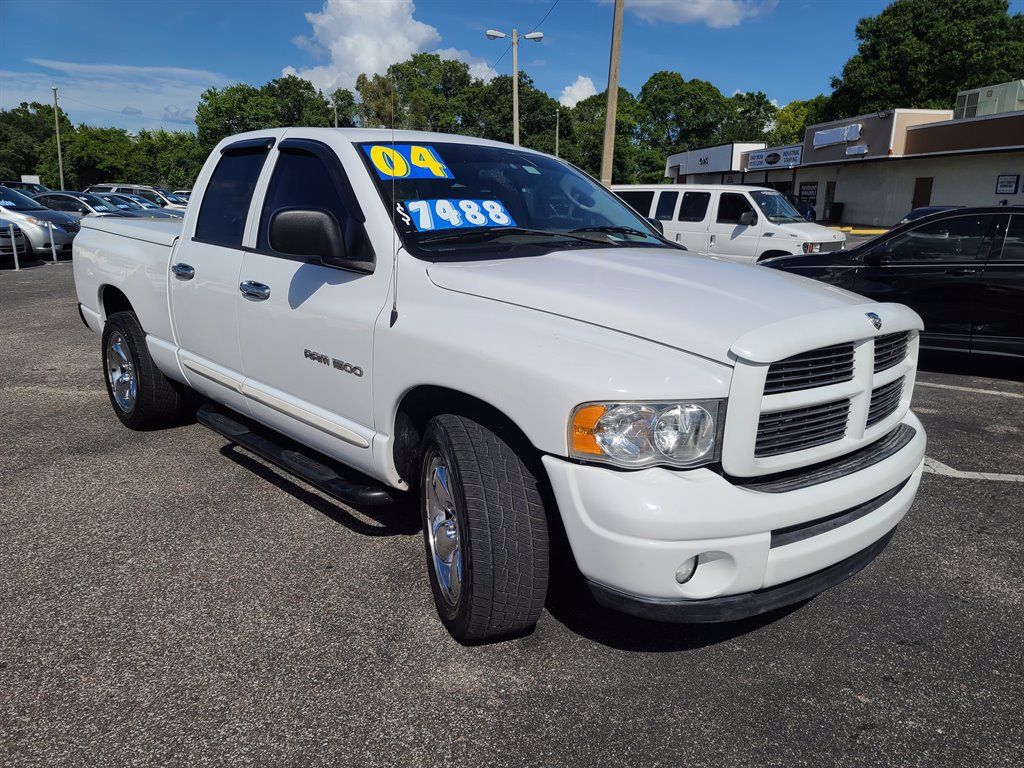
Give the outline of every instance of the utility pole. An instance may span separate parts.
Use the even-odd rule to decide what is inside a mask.
[[[606,100],[606,110],[604,136],[604,142],[601,166],[601,182],[607,187],[611,187],[616,120],[619,72],[620,66],[622,24],[623,20],[624,0],[615,0],[611,44],[608,81]]]
[[[559,157],[559,145],[560,123],[560,109],[556,107],[556,124],[555,147],[555,154],[556,158]]]
[[[58,158],[60,182],[60,190],[65,188],[61,145],[59,125],[59,116],[57,86],[52,86],[55,126],[55,130]]]
[[[334,116],[334,127],[338,129],[338,112],[337,105],[336,101],[333,102]]]
[[[520,37],[514,27],[511,34],[511,45],[513,57],[513,144],[519,146],[519,123],[518,64],[518,45],[520,39],[539,41],[544,38],[542,32],[531,32]],[[493,40],[508,37],[505,33],[490,28],[485,34],[488,39]]]

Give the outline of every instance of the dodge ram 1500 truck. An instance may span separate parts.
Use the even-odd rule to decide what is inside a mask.
[[[599,603],[641,616],[679,622],[719,621],[754,615],[808,598],[858,572],[884,548],[918,491],[926,436],[910,409],[921,319],[906,306],[875,302],[801,277],[685,253],[584,172],[540,152],[467,137],[400,131],[302,128],[253,132],[222,140],[203,167],[182,221],[86,218],[74,246],[74,274],[82,318],[101,338],[102,363],[113,412],[131,429],[153,428],[179,417],[193,389],[207,398],[198,421],[338,498],[355,505],[387,504],[403,492],[418,492],[430,585],[441,620],[459,642],[479,642],[527,632],[536,624],[547,594],[549,530],[563,530],[576,564]]]

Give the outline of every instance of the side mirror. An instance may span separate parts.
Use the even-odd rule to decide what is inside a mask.
[[[348,262],[344,236],[340,225],[333,215],[325,210],[313,209],[285,208],[275,212],[270,220],[269,231],[269,243],[272,249],[280,253],[296,256],[318,257],[324,265],[347,268],[351,266]]]
[[[661,234],[664,235],[664,228],[663,223],[659,220],[650,218],[646,220],[648,220],[649,224]]]
[[[864,263],[868,266],[877,267],[881,265],[888,253],[888,252],[881,248],[877,248],[867,252],[864,256]]]
[[[748,210],[742,213],[739,218],[739,224],[743,226],[749,226],[756,223],[756,217],[753,212]]]

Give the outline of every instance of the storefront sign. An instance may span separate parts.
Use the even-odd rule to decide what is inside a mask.
[[[755,151],[748,154],[747,165],[747,171],[771,168],[791,168],[800,164],[802,156],[802,145],[789,146]]]
[[[801,202],[807,205],[816,206],[818,182],[800,182],[798,196]]]
[[[995,194],[1000,195],[1014,195],[1018,193],[1020,178],[1020,174],[1016,175],[1001,175],[997,176],[997,181]]]
[[[813,146],[816,148],[838,144],[842,144],[860,140],[862,125],[858,123],[847,125],[816,131],[813,136]]]

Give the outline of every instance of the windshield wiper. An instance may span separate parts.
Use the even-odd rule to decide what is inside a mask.
[[[434,235],[420,239],[419,244],[436,243],[459,240],[486,241],[507,234],[520,234],[569,239],[586,242],[595,242],[591,239],[582,237],[565,232],[558,232],[514,226],[508,227],[492,227],[459,231],[451,233]]]
[[[609,225],[605,226],[597,226],[580,228],[571,230],[571,233],[603,233],[632,235],[645,237],[649,237],[650,234],[637,229],[626,226]]]

